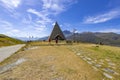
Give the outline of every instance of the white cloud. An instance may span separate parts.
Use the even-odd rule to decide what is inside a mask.
[[[48,17],[49,15],[49,11],[48,13],[43,11],[40,12],[35,10],[36,9],[28,9],[27,12],[37,15],[39,18],[39,20],[37,22],[42,24],[52,22],[52,20]]]
[[[45,31],[46,27],[46,26],[43,25],[43,26],[36,27],[35,30],[40,31]]]
[[[32,17],[29,13],[27,17],[28,18],[23,17],[22,22],[24,24],[31,24],[32,22]]]
[[[0,19],[0,25],[1,23],[0,27],[1,27],[0,33],[5,34],[11,36],[15,35],[21,31],[13,27],[13,24],[7,21]]]
[[[0,20],[0,24],[2,25],[0,27],[3,28],[3,30],[0,30],[0,32],[2,32],[3,33],[4,32],[6,34],[11,36],[29,36],[30,34],[31,36],[45,36],[46,35],[46,32],[45,32],[48,28],[47,28],[48,26],[53,26],[51,25],[53,23],[54,20],[53,19],[57,14],[60,14],[61,12],[66,11],[71,4],[74,4],[77,0],[0,0],[0,6],[2,6],[3,9],[2,10],[5,14],[9,14],[7,15],[9,18],[6,18],[6,21],[5,20],[3,20],[3,23],[2,20]],[[9,22],[7,20],[9,20],[10,17],[11,21],[14,21],[14,22],[11,23],[11,22]],[[14,20],[16,20],[15,22]],[[22,28],[20,28],[22,26]],[[40,35],[38,35],[39,33]],[[11,17],[13,17],[11,18]],[[21,6],[22,5],[22,6]],[[34,7],[34,8],[33,8]],[[17,22],[18,21],[18,22]],[[2,23],[2,24],[1,23]],[[48,31],[47,32],[48,32]]]
[[[12,28],[12,24],[11,23],[0,19],[0,26],[3,30],[4,29],[8,30]]]
[[[41,6],[41,10],[39,11],[35,9],[30,8],[26,11],[29,13],[36,15],[38,18],[35,20],[36,21],[31,24],[35,27],[36,30],[41,31],[45,29],[46,29],[46,25],[54,23],[53,22],[53,18],[52,20],[51,15],[53,17],[62,12],[68,9],[68,5],[69,6],[72,4],[76,3],[77,0],[41,0],[42,4],[39,6]]]
[[[47,10],[52,11],[55,13],[53,14],[58,14],[66,10],[68,7],[69,6],[72,4],[76,3],[77,0],[42,0],[43,4],[43,9]]]
[[[61,2],[64,0],[59,1],[61,0],[42,0],[43,2],[43,9],[48,9],[54,11],[58,13],[63,11],[64,10],[64,6]]]
[[[37,11],[34,9],[28,9],[27,12],[34,14],[38,17],[36,20],[32,21],[31,25],[35,27],[33,28],[38,31],[42,31],[41,32],[46,30],[46,25],[48,25],[48,24],[53,22],[51,18],[47,17],[49,16],[49,11],[48,13],[43,10],[44,11]]]
[[[21,0],[0,0],[2,6],[6,8],[7,9],[11,9],[9,10],[13,9],[12,10],[16,8],[21,4]]]
[[[106,13],[95,16],[90,16],[85,18],[84,21],[85,24],[93,24],[105,22],[119,17],[120,15],[120,10],[113,10],[111,11],[110,11]]]
[[[108,29],[99,31],[100,32],[108,33],[109,32],[120,33],[120,29]]]
[[[22,3],[22,0],[0,0],[0,6],[1,6],[5,9],[3,9],[6,13],[7,11],[7,15],[8,14],[12,17],[16,19],[18,19],[19,18],[21,14],[16,10]]]
[[[37,15],[37,16],[42,17],[46,15],[43,15],[43,14],[39,12],[34,9],[28,9],[27,12]]]
[[[0,28],[0,33],[3,34],[14,37],[18,36],[16,37],[24,37],[22,36],[27,37],[32,36],[37,37],[41,37],[46,36],[45,32],[46,28],[43,24],[43,26],[36,23],[33,23],[33,22],[29,25],[24,24],[20,25],[24,27],[20,29],[18,29],[10,22],[0,19],[0,23],[1,25],[0,26],[1,30]]]

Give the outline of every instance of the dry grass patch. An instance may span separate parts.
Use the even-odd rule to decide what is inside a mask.
[[[97,68],[101,71],[99,72],[104,72],[110,75],[110,76],[107,76],[109,77],[112,76],[110,77],[114,77],[111,79],[118,80],[120,79],[120,63],[119,65],[120,61],[120,49],[119,47],[109,46],[103,45],[87,44],[80,43],[79,45],[74,45],[69,47],[70,49],[84,60],[88,63]]]
[[[23,57],[28,60],[27,61],[6,72],[2,74],[0,74],[0,80],[10,80],[8,79],[15,80],[101,80],[105,77],[102,74],[96,71],[88,64],[82,60],[71,51],[66,47],[68,46],[64,46],[58,45],[60,46],[55,45],[57,46],[37,46],[39,47],[35,49],[31,49],[24,51],[22,51],[23,56],[20,57]]]

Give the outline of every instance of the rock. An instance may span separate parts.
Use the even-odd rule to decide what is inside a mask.
[[[110,59],[104,59],[108,62],[110,62]]]
[[[75,54],[79,56],[82,54],[80,53]]]
[[[114,78],[112,76],[104,72],[103,75],[108,78],[110,79]]]
[[[90,61],[87,61],[88,64],[94,64]]]
[[[97,62],[94,61],[90,61],[94,64]]]
[[[108,65],[112,66],[116,66],[116,64],[111,62],[109,62]]]
[[[99,70],[94,66],[92,66],[94,70],[95,69],[97,71]]]
[[[87,61],[87,59],[83,57],[82,59],[85,61]]]
[[[96,67],[99,68],[103,65],[97,64],[95,64]]]
[[[99,64],[103,65],[105,61],[101,59],[99,63]]]
[[[103,71],[105,71],[105,72],[113,74],[116,73],[114,70],[108,68],[104,68]]]
[[[87,57],[85,58],[90,61],[91,60],[93,60],[91,58]]]

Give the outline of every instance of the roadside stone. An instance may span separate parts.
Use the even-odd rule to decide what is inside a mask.
[[[97,62],[96,58],[94,61]]]
[[[104,60],[100,60],[99,64],[103,65],[105,61]]]
[[[83,57],[82,59],[85,61],[87,61],[87,59]]]
[[[99,62],[99,64],[103,65],[104,63],[103,62]]]
[[[108,65],[111,66],[116,66],[116,64],[115,63],[109,62]]]
[[[108,78],[110,79],[114,78],[112,76],[104,72],[103,75]]]
[[[108,62],[110,62],[110,59],[104,59]]]
[[[113,70],[108,68],[104,68],[103,71],[113,74],[117,73]]]
[[[97,62],[94,61],[90,61],[94,64]]]
[[[88,64],[94,64],[90,61],[87,61]]]
[[[96,67],[99,68],[103,65],[97,64],[95,64]]]
[[[93,66],[91,67],[96,70],[97,71],[98,71],[97,67]]]
[[[90,61],[92,60],[92,59],[88,57],[85,58]]]
[[[104,68],[103,71],[114,74],[115,72],[112,70],[108,68]]]
[[[78,56],[82,55],[80,54],[82,53],[77,53]]]

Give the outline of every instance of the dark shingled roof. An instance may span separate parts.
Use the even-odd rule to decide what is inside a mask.
[[[64,35],[57,22],[56,22],[53,29],[51,34],[49,38],[49,40],[55,40],[56,37],[59,36],[59,40],[65,40],[65,36]]]

